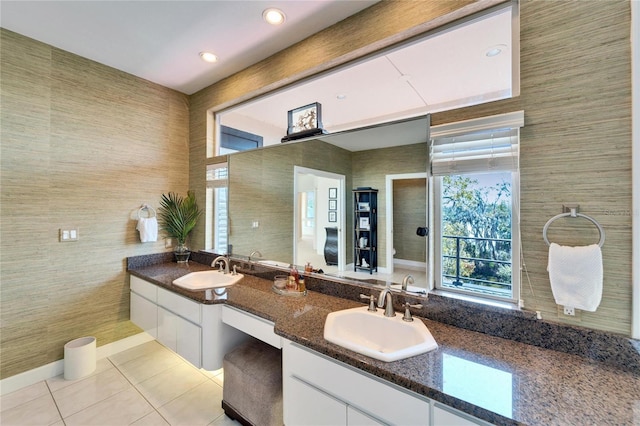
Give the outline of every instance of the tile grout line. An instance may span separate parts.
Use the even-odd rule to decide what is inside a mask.
[[[170,425],[170,423],[153,405],[140,391],[137,386],[133,383],[131,381],[118,367],[108,356],[107,359],[113,366],[127,381],[135,390],[149,405],[166,423]],[[138,421],[152,413],[148,413],[143,416],[130,423],[130,425]]]
[[[47,389],[52,399],[60,417],[60,418],[64,425],[66,425],[66,423],[58,405],[58,402],[57,402],[49,385],[46,380],[42,380]]]
[[[120,367],[127,363],[118,364],[109,356],[103,358],[110,365],[97,373],[92,374],[76,381],[80,382],[98,374],[101,374],[108,371],[112,368],[128,383],[130,387],[122,390],[99,401],[97,401],[79,411],[72,413],[65,418],[61,411],[59,402],[54,395],[53,387],[60,383],[50,383],[46,380],[42,380],[46,390],[42,395],[48,395],[53,401],[59,418],[53,424],[59,421],[66,426],[69,418],[89,409],[102,402],[132,388],[153,410],[129,423],[132,424],[141,420],[154,412],[169,425],[172,425],[168,418],[162,414],[159,408],[168,404],[183,396],[192,390],[207,383],[214,383],[218,388],[224,388],[219,382],[223,373],[212,374],[213,372],[192,366],[189,362],[176,354],[174,354],[183,364],[178,363],[154,375],[161,374],[173,368],[178,368],[182,365],[188,366],[203,378],[202,382],[163,403],[161,407],[156,408],[146,396],[142,392],[138,386],[142,383],[134,384]],[[214,424],[225,416],[224,411],[220,416],[214,417],[208,425]],[[66,388],[66,385],[55,390],[55,392]],[[140,357],[136,357],[126,362],[132,361]],[[17,407],[24,404],[19,404]],[[150,379],[151,377],[144,380]]]
[[[107,357],[108,360],[116,369],[130,384],[135,390],[151,407],[167,424],[171,425],[170,421],[158,410],[162,407],[156,408],[142,393],[136,384],[132,383],[130,379],[124,374],[112,360]],[[184,395],[194,388],[192,388],[176,396],[170,400],[164,403],[163,406],[168,404]],[[203,376],[205,380],[210,380],[219,386],[212,378],[196,369],[197,372]],[[172,368],[176,367],[175,365],[155,374],[157,375],[167,371]],[[129,424],[134,423],[152,413],[149,413]],[[189,365],[185,360],[178,356],[179,360],[183,363]],[[144,380],[150,379],[150,377]]]

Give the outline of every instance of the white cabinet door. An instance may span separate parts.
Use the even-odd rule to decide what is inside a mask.
[[[148,282],[138,277],[134,276],[130,276],[130,290],[143,297],[153,302],[153,303],[157,303],[157,285]]]
[[[165,346],[175,352],[177,352],[177,328],[178,316],[159,306],[158,309],[158,321],[157,340]]]
[[[339,426],[347,424],[347,405],[343,402],[330,396],[325,393],[294,377],[289,377],[288,390],[290,393],[288,401],[287,414],[285,421],[287,426]]]
[[[296,377],[351,406],[356,407],[385,423],[403,425],[429,425],[430,405],[429,400],[417,394],[402,390],[381,379],[365,374],[350,366],[328,358],[313,351],[285,340],[283,347],[283,374],[285,375],[283,385],[286,391],[288,377]],[[291,403],[288,399],[291,392],[285,392],[284,397],[285,421],[287,411],[291,408]]]
[[[178,317],[177,322],[177,334],[176,343],[177,347],[176,352],[196,367],[199,368],[202,366],[201,355],[201,337],[202,329],[198,326]]]
[[[157,338],[157,306],[156,304],[133,292],[130,292],[130,318],[132,322],[143,330],[151,335],[155,338]]]
[[[432,426],[476,426],[486,424],[480,421],[477,422],[473,421],[466,417],[463,417],[452,412],[438,407],[434,405],[433,412]]]
[[[171,292],[162,288],[157,288],[157,297],[158,305],[163,307],[181,317],[186,319],[195,324],[201,324],[201,304],[180,295]]]
[[[381,426],[385,424],[377,420],[372,417],[365,414],[351,406],[347,406],[347,426]]]

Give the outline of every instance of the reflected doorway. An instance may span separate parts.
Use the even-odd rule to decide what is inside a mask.
[[[428,236],[419,236],[416,231],[420,227],[428,227],[428,204],[427,173],[409,173],[407,174],[386,175],[386,191],[387,195],[386,206],[386,261],[387,273],[398,278],[393,282],[400,282],[405,274],[411,274],[414,278],[414,285],[427,289],[428,241]]]
[[[295,166],[294,171],[294,245],[293,263],[300,266],[310,263],[314,269],[321,269],[325,272],[333,272],[345,270],[345,239],[344,235],[345,205],[344,200],[345,176],[324,171]]]

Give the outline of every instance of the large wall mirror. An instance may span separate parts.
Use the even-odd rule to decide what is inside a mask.
[[[501,6],[365,59],[261,98],[216,113],[216,128],[222,126],[262,137],[263,147],[240,152],[214,151],[229,153],[228,208],[228,241],[234,255],[248,255],[258,249],[263,258],[283,264],[312,262],[313,267],[341,275],[353,270],[353,236],[351,232],[353,212],[352,188],[371,187],[379,189],[378,248],[378,275],[394,270],[395,259],[415,269],[416,285],[426,286],[426,238],[416,235],[416,228],[427,225],[427,182],[429,118],[430,113],[513,97],[519,93],[517,12],[512,2]],[[292,142],[280,143],[286,133],[288,111],[315,102],[322,104],[322,120],[327,134]],[[328,227],[336,227],[340,230],[339,259],[335,265],[327,265],[323,250]],[[336,188],[338,198],[329,197],[329,188]],[[385,206],[394,199],[399,207],[389,209]],[[396,281],[401,274],[383,277]],[[397,257],[387,258],[387,252]]]

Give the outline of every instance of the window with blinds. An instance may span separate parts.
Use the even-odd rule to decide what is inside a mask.
[[[436,176],[455,175],[479,172],[506,171],[518,171],[518,151],[519,129],[515,129],[503,129],[484,131],[432,139],[430,152],[431,166],[431,175]]]
[[[228,163],[221,163],[207,165],[206,170],[206,182],[207,186],[206,197],[207,208],[206,227],[206,247],[212,249],[217,253],[226,255],[228,248]]]
[[[519,176],[519,128],[525,124],[523,111],[464,122],[432,127],[430,145],[430,172],[433,180],[434,202],[434,276],[436,288],[447,291],[469,294],[479,297],[517,302],[519,298]]]

